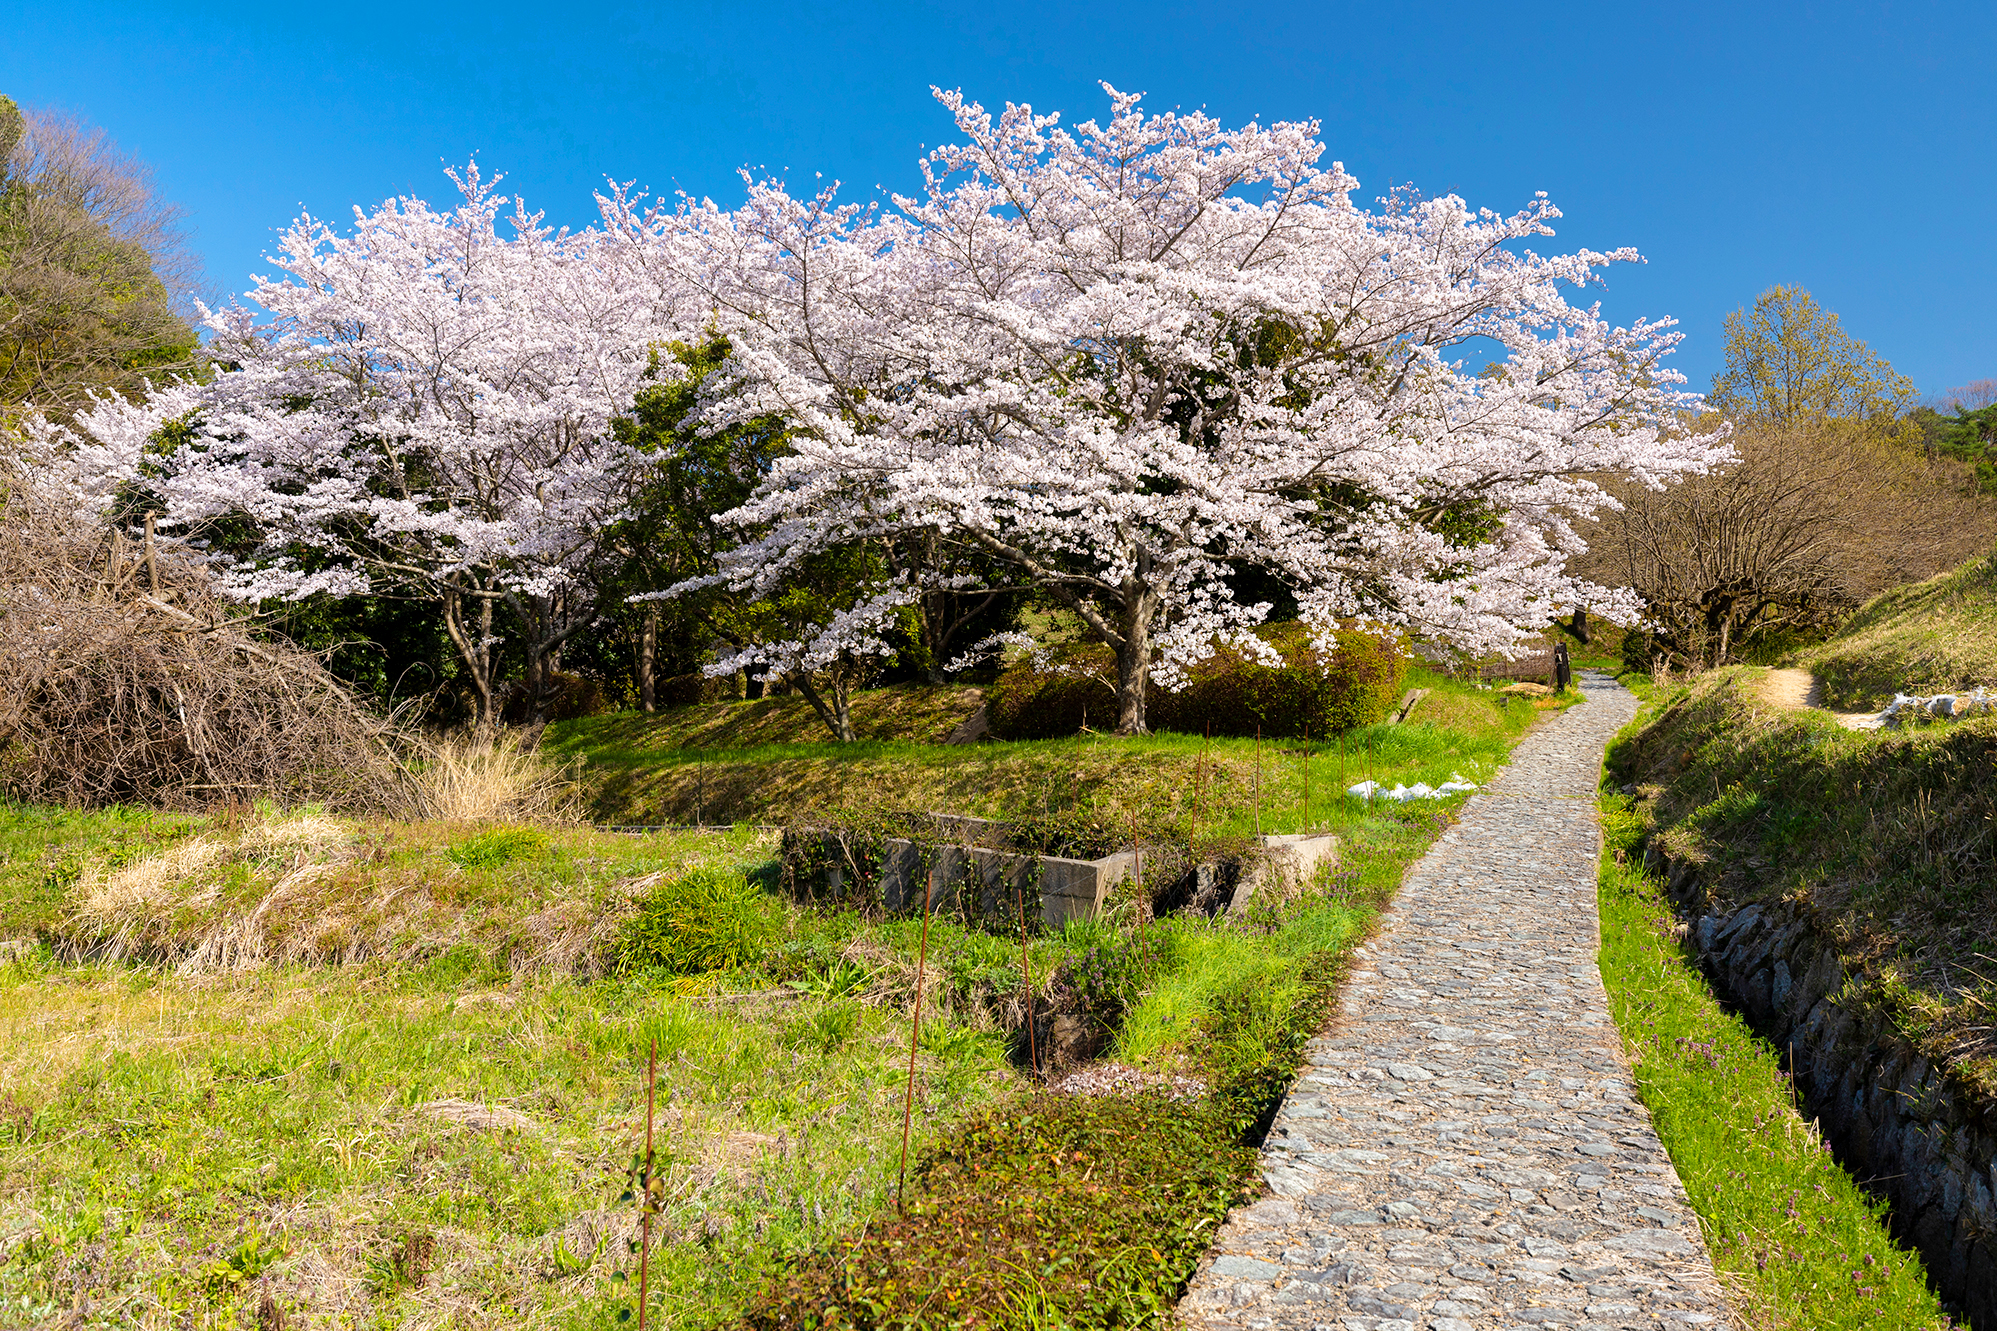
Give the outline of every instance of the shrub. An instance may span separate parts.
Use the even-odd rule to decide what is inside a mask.
[[[989,1111],[949,1133],[917,1168],[905,1213],[875,1218],[858,1234],[817,1253],[759,1294],[745,1320],[759,1331],[871,1331],[875,1328],[992,1327],[1032,1324],[1037,1310],[1051,1326],[1155,1325],[1193,1273],[1212,1236],[1207,1228],[1243,1196],[1255,1152],[1239,1143],[1226,1109],[1212,1101],[1178,1105],[1156,1095],[1063,1098],[1043,1096]]]
[[[636,912],[623,929],[615,946],[617,968],[626,971],[656,967],[681,975],[746,966],[762,958],[778,937],[780,926],[777,904],[742,876],[703,868],[663,883],[636,902]]]
[[[542,692],[542,719],[551,722],[572,720],[601,714],[612,709],[602,681],[593,678],[561,671],[549,671],[545,679]],[[502,718],[509,723],[523,724],[529,721],[534,711],[525,684],[516,684],[508,692]]]
[[[1336,650],[1326,655],[1312,646],[1308,629],[1299,622],[1264,625],[1257,634],[1285,659],[1282,667],[1268,667],[1225,645],[1189,671],[1189,684],[1175,694],[1153,685],[1146,696],[1147,721],[1152,729],[1244,737],[1259,733],[1273,738],[1336,734],[1383,719],[1391,710],[1403,683],[1406,657],[1397,638],[1342,628],[1336,634]],[[987,694],[987,715],[994,735],[1002,739],[1042,739],[1074,734],[1087,723],[1100,730],[1115,726],[1114,659],[1107,647],[1090,643],[1056,652],[1044,670],[1029,659],[1010,667]]]
[[[655,706],[662,709],[720,701],[729,696],[730,680],[696,673],[671,676],[656,682],[654,695]]]

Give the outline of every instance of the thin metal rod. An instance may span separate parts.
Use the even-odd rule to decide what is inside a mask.
[[[905,1214],[905,1198],[907,1159],[911,1125],[914,1075],[922,1005],[927,933],[933,884],[933,875],[925,879],[925,886],[914,1003],[911,1030],[911,1039],[906,1088],[897,1203],[898,1213]]]

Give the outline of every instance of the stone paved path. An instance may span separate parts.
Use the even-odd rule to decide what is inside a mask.
[[[1511,762],[1411,872],[1373,945],[1360,951],[1339,1018],[1310,1046],[1305,1067],[1282,1105],[1262,1156],[1270,1197],[1232,1213],[1179,1310],[1193,1327],[1339,1331],[1459,1331],[1548,1326],[1590,1331],[1718,1325],[1728,1321],[1697,1226],[1667,1157],[1631,1087],[1596,966],[1598,833],[1593,802],[1603,744],[1635,714],[1635,699],[1605,676],[1581,675],[1587,702],[1547,722],[1518,745]]]

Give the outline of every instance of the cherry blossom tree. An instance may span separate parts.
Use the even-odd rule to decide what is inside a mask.
[[[1661,361],[1680,339],[1666,320],[1615,327],[1565,296],[1632,251],[1542,256],[1530,248],[1561,214],[1542,195],[1510,217],[1403,190],[1368,212],[1350,201],[1358,182],[1322,157],[1315,122],[1227,129],[1204,114],[1144,115],[1137,98],[1107,88],[1112,115],[1068,129],[1022,105],[998,115],[939,90],[965,141],[928,154],[924,194],[870,209],[753,180],[740,210],[689,200],[647,211],[620,195],[604,200],[610,226],[650,269],[697,288],[732,347],[737,382],[712,410],[780,414],[791,422],[792,449],[732,520],[748,534],[726,561],[743,580],[768,583],[801,561],[843,546],[923,530],[995,561],[1070,609],[1117,654],[1120,730],[1141,732],[1146,678],[1169,685],[1221,639],[1259,649],[1249,630],[1270,608],[1235,596],[1230,578],[1250,567],[1278,577],[1322,637],[1338,619],[1368,617],[1462,652],[1507,651],[1556,614],[1583,607],[1627,623],[1639,612],[1633,596],[1576,580],[1565,563],[1585,546],[1577,524],[1614,502],[1598,482],[1611,476],[1657,486],[1725,460],[1726,440],[1680,426],[1696,399]],[[827,625],[819,654],[875,637],[888,605],[922,594],[918,581],[863,588],[868,615]]]
[[[597,592],[586,575],[592,550],[629,495],[639,457],[610,428],[648,376],[675,366],[647,349],[672,326],[672,296],[620,259],[602,229],[558,233],[481,177],[475,164],[451,175],[463,198],[450,212],[405,197],[363,214],[346,235],[304,215],[282,237],[275,279],[259,279],[250,295],[263,315],[242,304],[207,314],[213,358],[227,367],[208,382],[159,390],[142,406],[106,398],[81,415],[73,434],[42,428],[90,495],[140,476],[163,497],[169,521],[190,528],[225,518],[247,518],[258,534],[255,548],[227,575],[242,599],[395,591],[436,600],[467,673],[481,729],[496,723],[496,613],[503,604],[523,630],[528,694],[538,710],[549,657],[597,615]],[[178,445],[161,455],[153,441],[166,420],[182,422]]]

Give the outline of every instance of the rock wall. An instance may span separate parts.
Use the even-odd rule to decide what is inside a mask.
[[[1814,928],[1806,905],[1758,903],[1724,914],[1707,902],[1689,866],[1677,865],[1666,876],[1715,988],[1769,1042],[1792,1057],[1792,1073],[1804,1100],[1845,1169],[1891,1205],[1894,1234],[1919,1250],[1943,1298],[1964,1312],[1975,1331],[1997,1331],[1997,1108],[1920,1054],[1885,1013],[1864,1000],[1827,937]]]

